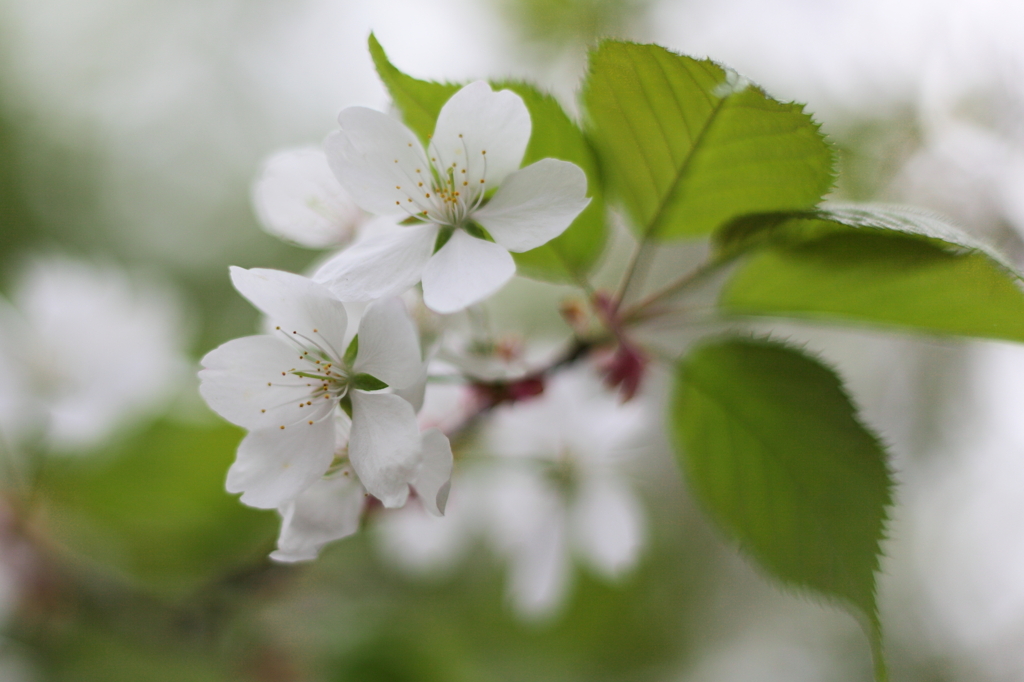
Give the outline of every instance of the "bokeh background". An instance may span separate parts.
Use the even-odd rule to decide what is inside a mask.
[[[603,35],[653,42],[729,64],[780,99],[806,101],[841,153],[839,198],[904,202],[941,211],[1023,263],[1024,253],[1024,6],[1014,0],[295,0],[0,0],[0,277],[2,337],[12,349],[0,398],[6,467],[0,509],[0,680],[212,680],[370,682],[618,680],[807,682],[870,679],[868,647],[853,619],[823,603],[777,589],[715,532],[690,499],[665,446],[652,434],[648,457],[633,474],[649,519],[647,545],[636,570],[612,585],[582,570],[561,612],[540,622],[520,620],[504,598],[502,566],[482,550],[442,575],[420,576],[401,570],[381,549],[372,517],[363,533],[331,546],[312,565],[284,566],[267,562],[277,532],[276,514],[244,508],[222,488],[240,433],[211,414],[196,395],[195,365],[205,350],[256,329],[256,312],[229,287],[227,265],[304,270],[321,255],[277,241],[260,230],[250,204],[250,185],[263,158],[281,146],[320,143],[344,105],[388,106],[365,49],[372,29],[398,67],[418,77],[447,81],[512,76],[533,80],[572,109],[587,46]],[[840,367],[868,421],[891,444],[899,485],[880,581],[880,601],[894,680],[1024,680],[1024,350],[1013,346],[790,324],[776,333],[807,345]],[[37,400],[79,402],[54,408],[46,426],[32,425],[17,410]],[[116,415],[97,410],[108,388],[128,385],[138,390]],[[92,286],[109,305],[74,304]],[[510,318],[529,307],[509,302]]]

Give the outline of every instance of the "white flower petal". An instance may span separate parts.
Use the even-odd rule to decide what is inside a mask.
[[[325,150],[330,167],[341,184],[361,207],[369,212],[381,215],[416,214],[428,207],[423,201],[424,192],[430,192],[431,173],[421,143],[411,131],[395,119],[383,113],[362,107],[352,107],[342,110],[338,119],[342,130],[329,136],[325,142]]]
[[[431,309],[439,313],[452,313],[463,309],[490,296],[502,287],[515,273],[515,264],[507,249],[494,243],[473,237],[461,230],[455,230],[451,238],[427,263],[422,276],[424,303]]]
[[[529,112],[519,95],[509,90],[494,92],[485,81],[477,81],[464,87],[451,97],[440,111],[430,146],[431,158],[437,158],[437,168],[446,169],[457,163],[456,171],[467,170],[467,181],[476,189],[482,177],[486,180],[485,189],[499,185],[508,174],[519,168],[531,135],[531,122]]]
[[[364,219],[364,213],[338,182],[329,167],[323,150],[314,146],[280,150],[266,159],[252,188],[252,200],[259,222],[268,233],[303,246],[314,248],[339,247],[350,240],[356,228]]]
[[[421,374],[423,367],[417,331],[403,303],[398,298],[390,298],[372,303],[363,315],[359,329],[359,349],[353,368],[357,373],[368,373],[395,388],[405,388],[414,384]]]
[[[318,419],[334,408],[335,402],[321,399],[310,406],[299,407],[311,397],[313,389],[306,380],[287,373],[299,360],[298,351],[282,340],[271,336],[261,335],[231,340],[206,355],[202,360],[204,369],[199,372],[201,394],[211,408],[228,421],[248,429],[276,428]]]
[[[430,515],[416,505],[408,505],[381,515],[374,527],[374,538],[381,553],[386,560],[411,573],[430,575],[442,575],[452,570],[472,549],[474,512],[471,505],[464,505],[462,499],[456,495],[448,506],[446,517],[442,518]]]
[[[428,363],[423,363],[415,380],[408,386],[404,388],[395,389],[394,394],[398,395],[410,403],[417,415],[424,405],[426,389],[428,377]]]
[[[539,161],[513,173],[507,177],[488,204],[472,215],[488,231],[498,244],[513,252],[524,252],[541,246],[562,233],[591,201],[586,197],[587,179],[581,168],[569,162],[547,158]]]
[[[615,578],[633,568],[644,542],[645,528],[643,512],[633,493],[623,484],[608,478],[601,477],[583,484],[571,511],[572,540],[576,549],[594,570],[609,579]]]
[[[330,419],[323,419],[310,425],[306,423],[295,424],[284,429],[272,428],[251,431],[240,443],[236,460],[229,470],[226,487],[229,493],[242,493],[241,502],[259,508],[276,508],[298,495],[326,472],[334,457],[336,440],[334,422]]]
[[[515,552],[510,554],[510,572],[507,589],[509,597],[520,616],[531,619],[550,618],[561,604],[568,590],[570,579],[570,566],[565,539],[564,515],[554,515],[548,522],[538,527],[535,534]]]
[[[368,393],[357,390],[351,392],[353,415],[349,454],[352,465],[366,489],[388,507],[398,507],[404,504],[408,495],[408,484],[412,478],[419,460],[421,444],[419,432],[411,405],[399,396],[381,393]]]
[[[275,326],[280,326],[284,335],[293,335],[297,340],[313,342],[327,352],[336,360],[340,360],[345,349],[347,314],[343,303],[322,285],[308,278],[292,273],[268,269],[245,269],[233,266],[230,270],[232,282],[238,291],[269,317]]]
[[[186,336],[175,292],[150,276],[149,281],[135,278],[110,265],[52,255],[28,259],[14,284],[12,300],[20,315],[0,321],[6,334],[13,334],[13,361],[23,378],[17,410],[25,418],[7,437],[35,437],[44,424],[46,445],[59,451],[75,452],[101,444],[114,430],[155,410],[176,390],[184,362],[180,352]]]
[[[422,434],[422,455],[411,482],[426,509],[435,516],[443,516],[448,496],[453,463],[453,457],[449,440],[437,429],[430,429]]]
[[[334,476],[317,480],[297,497],[281,506],[282,523],[278,543],[278,549],[270,555],[271,559],[284,562],[306,561],[315,559],[320,550],[326,543],[351,535],[358,530],[365,500],[365,492],[355,475],[340,473]]]
[[[365,301],[400,295],[419,281],[436,242],[438,229],[436,225],[429,224],[378,230],[370,237],[351,246],[323,265],[314,275],[315,280],[322,283],[341,299],[347,301]]]

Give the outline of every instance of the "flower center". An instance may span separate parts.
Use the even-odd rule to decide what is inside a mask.
[[[459,144],[448,150],[442,150],[432,140],[428,147],[429,163],[427,168],[416,168],[414,173],[405,173],[410,182],[405,185],[396,185],[396,189],[405,192],[406,202],[395,202],[417,220],[453,227],[462,227],[469,219],[472,213],[483,203],[486,189],[487,163],[486,150],[481,150],[478,155],[471,155],[460,133],[458,137]]]
[[[295,415],[295,421],[300,422],[304,419],[311,425],[331,415],[335,406],[348,394],[353,373],[350,367],[336,357],[338,354],[326,342],[322,343],[297,331],[288,332],[277,326],[274,330],[280,333],[298,353],[296,365],[281,372],[281,377],[292,377],[292,381],[281,381],[276,384],[283,387],[294,388],[302,385],[294,381],[304,382],[310,391],[298,400],[297,406],[302,412]]]

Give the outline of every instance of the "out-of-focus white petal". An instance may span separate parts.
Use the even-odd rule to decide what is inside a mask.
[[[25,378],[23,404],[42,408],[47,444],[59,451],[75,451],[95,446],[121,425],[158,407],[178,386],[187,366],[182,351],[187,336],[178,301],[172,289],[158,283],[152,275],[143,281],[115,267],[57,256],[33,258],[16,282],[12,301],[22,320],[17,361]]]
[[[350,240],[356,228],[364,219],[363,212],[338,182],[330,168],[323,150],[316,147],[300,147],[281,150],[266,159],[252,188],[252,200],[259,222],[268,233],[303,246],[314,248],[340,247]]]
[[[430,515],[416,505],[407,505],[400,509],[391,510],[381,516],[375,527],[375,535],[382,554],[401,568],[417,574],[442,574],[450,570],[465,557],[471,546],[473,538],[474,507],[461,497],[462,487],[456,487],[443,518]]]
[[[402,506],[408,497],[408,485],[414,474],[420,457],[421,441],[414,413],[410,404],[399,396],[380,393],[368,393],[356,390],[351,392],[353,415],[349,454],[352,465],[366,489],[388,507]]]
[[[587,179],[585,174],[576,164],[550,158],[541,160],[508,176],[487,205],[472,215],[488,231],[498,244],[513,252],[523,252],[539,247],[562,233],[590,202],[586,196]]]
[[[626,486],[608,477],[596,477],[582,484],[570,511],[570,539],[580,555],[596,572],[609,579],[617,578],[634,567],[645,536],[644,516],[640,506],[633,494]]]
[[[334,457],[336,440],[334,422],[329,418],[310,424],[304,422],[281,428],[252,430],[240,443],[236,460],[229,470],[226,485],[228,492],[242,493],[241,502],[259,508],[277,508],[297,496],[325,473]]]
[[[422,374],[423,366],[417,331],[403,303],[398,298],[390,298],[372,303],[363,315],[359,329],[359,348],[353,369],[358,373],[368,373],[395,388],[405,388],[411,386]]]
[[[278,509],[283,518],[278,543],[278,549],[270,555],[271,559],[284,562],[308,561],[316,558],[320,550],[326,543],[351,535],[358,530],[365,499],[365,493],[361,484],[347,469],[329,478],[322,478],[316,481],[296,498],[287,502]]]
[[[370,236],[346,249],[323,265],[314,275],[315,280],[322,283],[339,298],[346,301],[366,301],[400,295],[419,281],[437,240],[438,227],[432,224],[411,226],[375,227]]]
[[[422,275],[424,302],[430,309],[443,314],[456,312],[485,299],[500,289],[515,273],[515,264],[507,249],[494,243],[473,237],[461,230],[455,230],[448,242],[428,260]]]
[[[519,168],[530,138],[532,127],[529,112],[519,95],[509,90],[494,92],[485,81],[477,81],[462,88],[445,103],[439,114],[429,149],[432,157],[437,157],[436,168],[448,168],[454,163],[466,168],[468,182],[475,188],[482,177],[486,180],[485,187],[489,189],[501,183],[507,175]]]
[[[449,440],[437,429],[430,429],[422,434],[422,453],[411,482],[426,509],[435,516],[443,516],[448,497],[453,463],[453,457]]]
[[[532,619],[549,618],[561,604],[568,589],[570,578],[570,564],[566,545],[564,515],[555,515],[546,523],[538,526],[535,533],[513,553],[509,554],[510,568],[507,590],[514,607],[521,616]]]
[[[292,273],[268,269],[245,269],[233,266],[230,270],[232,282],[238,291],[270,318],[274,325],[279,325],[283,333],[293,335],[308,346],[307,340],[320,346],[336,360],[341,359],[346,338],[347,316],[344,304],[322,285],[308,278]]]
[[[424,209],[416,202],[423,192],[417,182],[427,182],[431,176],[428,163],[421,144],[414,134],[402,124],[386,114],[363,107],[348,107],[341,112],[338,119],[342,130],[331,134],[325,142],[325,150],[330,167],[341,184],[364,210],[380,215],[414,214]]]
[[[299,356],[296,350],[283,341],[270,336],[261,335],[230,340],[201,359],[204,369],[199,372],[201,394],[211,408],[230,422],[249,429],[277,428],[320,418],[336,404],[331,401],[321,400],[300,409],[299,405],[311,396],[312,389],[308,380],[289,374],[288,370],[296,366]]]

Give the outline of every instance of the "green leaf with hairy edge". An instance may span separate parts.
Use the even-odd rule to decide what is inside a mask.
[[[799,351],[769,340],[727,339],[700,345],[679,363],[670,411],[671,437],[690,486],[710,515],[770,573],[785,583],[812,590],[853,609],[866,625],[875,658],[877,679],[886,678],[881,650],[881,629],[875,601],[875,578],[892,486],[883,445],[858,420],[854,408],[834,372]]]
[[[554,158],[574,162],[587,173],[590,204],[564,233],[550,242],[529,252],[513,254],[520,274],[547,281],[577,281],[589,272],[602,253],[607,235],[604,214],[605,210],[596,158],[582,132],[553,97],[526,83],[511,81],[491,83],[495,89],[510,89],[522,97],[530,113],[532,126],[531,138],[522,162],[523,166],[544,158]],[[444,84],[416,79],[403,73],[390,63],[378,41],[371,35],[369,39],[370,52],[379,74],[408,126],[425,142],[433,132],[438,115],[445,102],[462,86],[458,84]]]
[[[379,379],[367,373],[361,373],[354,376],[352,380],[352,388],[367,391],[374,391],[381,390],[389,386]]]
[[[705,236],[731,219],[749,213],[813,208],[833,184],[833,151],[801,104],[778,102],[714,62],[682,56],[658,46],[605,41],[592,54],[583,96],[589,131],[605,176],[606,189],[623,201],[640,236],[664,239]]]
[[[443,83],[419,80],[403,73],[390,63],[382,47],[371,32],[368,41],[370,54],[378,74],[401,113],[405,123],[420,139],[425,145],[433,132],[438,114],[449,98],[463,86],[459,84]]]
[[[725,313],[804,318],[862,324],[891,325],[921,332],[1024,341],[1024,292],[1020,287],[1020,277],[998,253],[932,215],[911,210],[867,205],[838,207],[800,214],[748,216],[722,230],[716,237],[720,255],[728,257],[749,253],[722,288],[718,304]]]

